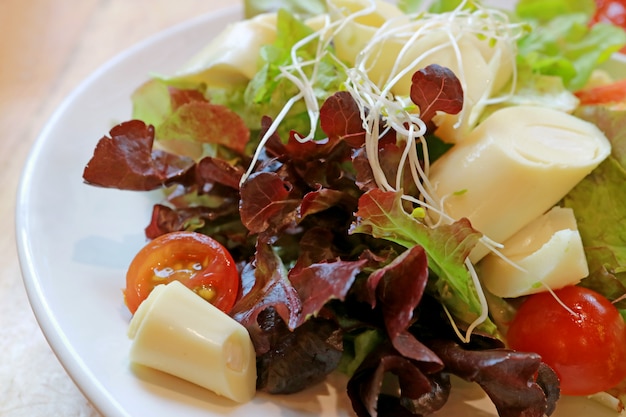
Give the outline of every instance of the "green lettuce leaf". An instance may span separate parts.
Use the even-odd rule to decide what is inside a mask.
[[[292,14],[299,16],[301,18],[315,17],[326,12],[326,2],[323,0],[309,0],[305,1],[297,0],[244,0],[244,12],[246,18],[250,18],[262,13],[275,12],[281,9],[287,10]]]
[[[590,287],[600,292],[612,300],[616,299],[626,294],[626,143],[626,111],[613,111],[599,106],[582,108],[578,111],[577,115],[595,124],[604,131],[612,146],[612,154],[573,189],[563,200],[562,204],[573,209],[577,219],[578,227],[584,246],[590,270],[590,276],[582,281],[582,285]],[[626,303],[617,307],[626,308]]]
[[[529,19],[538,20],[546,22],[563,15],[574,13],[582,13],[590,17],[592,16],[596,8],[594,0],[521,0],[516,4],[516,14],[523,19]]]
[[[155,77],[135,91],[132,97],[133,105],[133,116],[157,127],[157,141],[160,137],[160,126],[175,116],[176,109],[171,102],[171,88],[194,90],[199,92],[212,104],[226,106],[237,114],[251,131],[253,139],[260,130],[260,123],[263,116],[276,118],[288,101],[300,92],[298,88],[291,80],[281,75],[281,67],[292,64],[291,50],[296,43],[313,33],[313,30],[293,14],[281,8],[277,13],[277,35],[275,43],[261,47],[259,71],[252,80],[228,85],[221,83],[212,84],[210,79],[193,74],[170,77]],[[332,47],[328,47],[326,53],[318,61],[313,88],[314,95],[320,102],[333,93],[339,90],[345,77],[345,72],[332,55]],[[278,132],[280,137],[288,137],[290,131],[309,133],[311,122],[304,101],[300,99],[289,111]],[[318,41],[314,40],[298,50],[298,56],[303,62],[316,60],[318,49]],[[311,67],[301,69],[310,77],[313,71]],[[254,140],[250,148],[254,148]]]
[[[516,7],[517,17],[528,22],[531,30],[518,41],[519,52],[518,63],[522,66],[527,66],[537,73],[561,77],[566,88],[573,90],[582,88],[588,80],[593,70],[599,65],[608,60],[612,54],[626,44],[626,32],[622,29],[601,22],[590,27],[589,23],[595,9],[593,0],[579,0],[575,1],[563,0],[521,0]]]
[[[428,286],[456,318],[468,324],[474,321],[481,313],[481,305],[470,274],[463,262],[482,235],[472,228],[467,219],[462,219],[452,224],[431,228],[416,220],[403,209],[400,192],[385,192],[375,188],[360,197],[356,223],[351,228],[351,233],[366,233],[378,238],[386,239],[408,248],[420,244],[428,254],[429,267],[438,278]],[[486,331],[496,333],[495,327],[491,321],[486,321],[480,328]]]
[[[579,106],[579,100],[573,93],[564,86],[562,78],[558,76],[548,75],[541,74],[533,71],[529,66],[522,64],[518,66],[518,75],[516,84],[514,89],[514,93],[501,102],[487,106],[481,115],[480,120],[484,120],[491,114],[500,108],[512,106],[527,105],[538,106],[555,109],[568,113],[572,112]],[[511,82],[502,91],[511,91]]]
[[[292,49],[299,41],[313,34],[313,30],[294,15],[283,9],[279,9],[277,16],[277,38],[273,44],[262,47],[261,52],[262,66],[246,88],[244,102],[255,111],[274,118],[282,111],[284,105],[293,97],[299,93],[298,87],[281,73],[281,67],[292,65]],[[345,77],[345,72],[335,59],[330,45],[321,57],[317,57],[318,53],[318,40],[314,39],[298,49],[297,56],[301,62],[317,62],[317,68],[313,88],[316,99],[320,103],[333,93],[340,90]],[[289,131],[293,130],[305,134],[309,133],[310,121],[304,101],[300,100],[294,104],[282,126],[287,126]],[[304,66],[300,69],[310,78],[313,72],[313,66]]]

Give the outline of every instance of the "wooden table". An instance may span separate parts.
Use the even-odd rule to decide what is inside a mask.
[[[14,215],[16,190],[24,162],[35,139],[47,120],[62,101],[84,78],[118,53],[158,31],[200,14],[231,5],[228,0],[1,0],[0,8],[0,129],[0,253],[4,254],[0,273],[0,388],[0,417],[98,416],[97,412],[82,395],[62,368],[43,337],[30,308],[23,286],[16,252]]]

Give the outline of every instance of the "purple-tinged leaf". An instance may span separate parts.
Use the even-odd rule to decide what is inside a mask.
[[[382,311],[385,324],[390,339],[394,339],[409,327],[413,319],[413,313],[421,299],[428,280],[428,263],[426,253],[421,246],[415,245],[398,256],[388,265],[373,272],[368,278],[368,285],[370,289],[370,304],[374,306],[379,303]]]
[[[272,394],[289,394],[300,391],[324,380],[327,375],[336,369],[342,354],[342,332],[333,321],[316,318],[309,320],[300,327],[293,330],[288,329],[282,320],[272,309],[267,309],[259,317],[260,325],[264,333],[270,341],[271,349],[257,357],[257,389]]]
[[[326,133],[331,140],[341,140],[346,141],[352,148],[360,148],[364,143],[366,134],[361,117],[359,107],[349,92],[345,91],[340,91],[327,98],[320,109],[320,122],[322,130]]]
[[[222,159],[210,157],[205,157],[198,162],[195,173],[197,181],[201,190],[205,188],[205,184],[219,183],[236,190],[239,190],[239,183],[244,172],[242,168],[234,166]]]
[[[365,148],[362,148],[354,151],[352,158],[352,162],[356,173],[355,183],[359,189],[365,192],[378,188],[376,182],[372,168],[366,153]]]
[[[421,362],[421,368],[426,372],[431,373],[441,371],[444,365],[440,358],[436,354],[420,341],[411,333],[405,330],[397,334],[391,341],[394,348],[403,356],[416,361]]]
[[[186,155],[197,160],[203,155],[203,144],[217,144],[233,150],[239,153],[243,153],[249,140],[250,132],[242,118],[227,107],[202,101],[190,101],[181,105],[157,127],[157,138],[165,148],[180,155]]]
[[[224,204],[216,208],[212,208],[203,206],[195,207],[180,207],[175,209],[162,204],[156,204],[153,207],[150,223],[145,229],[145,234],[148,239],[153,239],[163,234],[175,231],[187,230],[190,231],[197,231],[205,227],[207,223],[211,223],[222,217],[229,217],[236,213],[236,208],[231,204]],[[240,235],[242,231],[238,231]]]
[[[461,83],[454,73],[449,69],[436,64],[432,64],[415,72],[412,78],[412,82],[410,94],[411,99],[420,109],[420,118],[426,123],[430,121],[435,115],[439,111],[451,114],[456,114],[460,112],[463,106],[464,97]]]
[[[327,188],[319,188],[318,190],[307,193],[302,199],[300,206],[298,218],[302,219],[307,216],[323,211],[340,204],[343,199],[347,197],[345,193],[341,191]]]
[[[145,191],[161,188],[185,176],[194,165],[194,161],[188,158],[179,156],[159,150],[153,150],[154,134],[154,128],[138,120],[132,120],[115,126],[110,131],[110,137],[102,137],[96,146],[93,156],[84,169],[83,176],[84,181],[91,185],[128,190]]]
[[[292,273],[296,273],[301,268],[323,261],[336,258],[337,255],[333,247],[333,233],[326,228],[320,227],[312,227],[303,234],[299,242],[299,251],[297,263],[292,269]]]
[[[182,89],[170,86],[169,85],[168,90],[170,97],[170,102],[172,110],[174,111],[186,104],[194,102],[208,102],[201,91],[193,89]]]
[[[258,243],[253,271],[244,271],[241,275],[253,273],[254,283],[252,287],[235,305],[230,313],[232,317],[248,329],[258,354],[265,353],[270,347],[269,341],[259,326],[257,318],[261,312],[271,307],[282,319],[291,331],[299,325],[302,305],[299,295],[287,277],[288,272],[279,256],[275,253],[269,245]]]
[[[558,387],[558,379],[555,373],[543,363],[539,354],[518,352],[507,349],[470,350],[463,348],[451,340],[437,340],[430,343],[431,348],[443,361],[448,371],[468,381],[478,383],[495,404],[500,417],[541,417],[552,414],[559,396],[559,392],[551,387]]]
[[[343,301],[354,281],[356,276],[367,262],[366,260],[352,261],[345,261],[337,260],[333,262],[328,262],[316,263],[292,272],[289,276],[290,281],[298,293],[302,302],[302,311],[298,325],[302,324],[309,318],[317,315],[326,303],[333,299],[338,299]]]
[[[423,371],[419,363],[402,356],[390,348],[382,348],[370,354],[357,370],[348,383],[347,389],[354,411],[358,417],[392,416],[397,417],[413,417],[431,414],[441,408],[447,401],[450,390],[450,383],[446,375],[438,374],[428,374]],[[388,373],[396,375],[400,391],[398,397],[382,393],[383,381]]]
[[[295,221],[299,200],[290,198],[291,185],[287,183],[275,173],[263,172],[251,175],[242,185],[240,191],[241,197],[240,208],[241,222],[253,233],[262,233],[269,229],[277,229]]]
[[[400,144],[392,143],[379,144],[379,149],[378,158],[380,166],[386,178],[393,179],[392,183],[395,187],[395,181],[399,169],[403,169],[402,183],[395,188],[402,188],[405,194],[414,195],[418,193],[408,162],[401,166],[404,150],[404,142]],[[378,188],[376,184],[371,166],[368,160],[364,149],[360,149],[353,154],[353,162],[356,172],[356,183],[359,188],[364,191],[369,191],[373,189]]]
[[[186,225],[190,223],[195,223],[200,227],[205,223],[198,212],[193,213],[185,212],[181,210],[175,210],[167,206],[161,204],[157,204],[153,206],[150,224],[145,229],[145,234],[148,239],[154,239],[159,236],[171,232],[185,230],[187,229]],[[192,228],[191,230],[196,230]]]

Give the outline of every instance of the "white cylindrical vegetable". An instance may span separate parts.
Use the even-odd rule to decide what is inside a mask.
[[[377,0],[371,13],[367,13],[369,3],[357,0],[333,0],[328,3],[334,20],[348,19],[334,37],[334,45],[338,57],[366,74],[369,80],[382,89],[390,87],[390,92],[399,96],[409,97],[412,81],[412,76],[415,72],[432,64],[436,64],[449,68],[460,80],[464,89],[464,109],[462,113],[453,115],[440,113],[433,119],[438,126],[438,135],[447,142],[456,142],[475,125],[485,105],[485,100],[504,86],[510,78],[514,65],[514,40],[505,36],[495,37],[486,36],[484,32],[495,29],[487,27],[496,21],[485,17],[483,22],[478,17],[460,13],[445,15],[434,15],[429,18],[411,20],[394,5]],[[359,13],[358,17],[350,18],[355,13]],[[471,30],[480,31],[481,36]]]
[[[189,381],[238,402],[246,402],[254,397],[256,386],[256,358],[255,351],[247,330],[240,324],[186,287],[178,281],[174,281],[169,284],[156,286],[147,298],[139,307],[130,323],[128,334],[133,341],[130,353],[131,362],[156,369]]]
[[[474,228],[496,242],[503,242],[531,221],[551,208],[581,180],[611,153],[610,143],[602,132],[594,125],[566,113],[551,109],[528,106],[517,106],[498,110],[486,119],[461,142],[457,144],[432,165],[429,177],[444,212],[453,219],[468,218]],[[488,253],[488,248],[478,244],[469,258],[475,263]]]
[[[210,85],[222,85],[226,86],[242,82],[246,82],[254,77],[259,68],[259,52],[262,46],[273,43],[276,38],[276,13],[268,13],[259,15],[253,18],[240,21],[231,24],[214,39],[177,73],[175,77],[184,77],[189,81],[206,82]]]
[[[489,254],[479,263],[479,275],[482,283],[494,295],[505,298],[517,297],[545,291],[549,288],[554,290],[570,285],[575,285],[589,273],[581,238],[578,232],[573,210],[569,208],[554,207],[550,211],[531,222],[506,241],[500,252],[505,259],[495,254]]]

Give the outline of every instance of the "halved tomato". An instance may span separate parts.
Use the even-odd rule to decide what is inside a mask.
[[[151,241],[139,251],[132,261],[127,271],[124,295],[125,302],[131,313],[135,313],[141,302],[146,299],[155,286],[177,280],[223,311],[228,313],[232,308],[240,290],[240,280],[234,260],[226,248],[209,236],[195,232],[180,231],[162,235]]]

